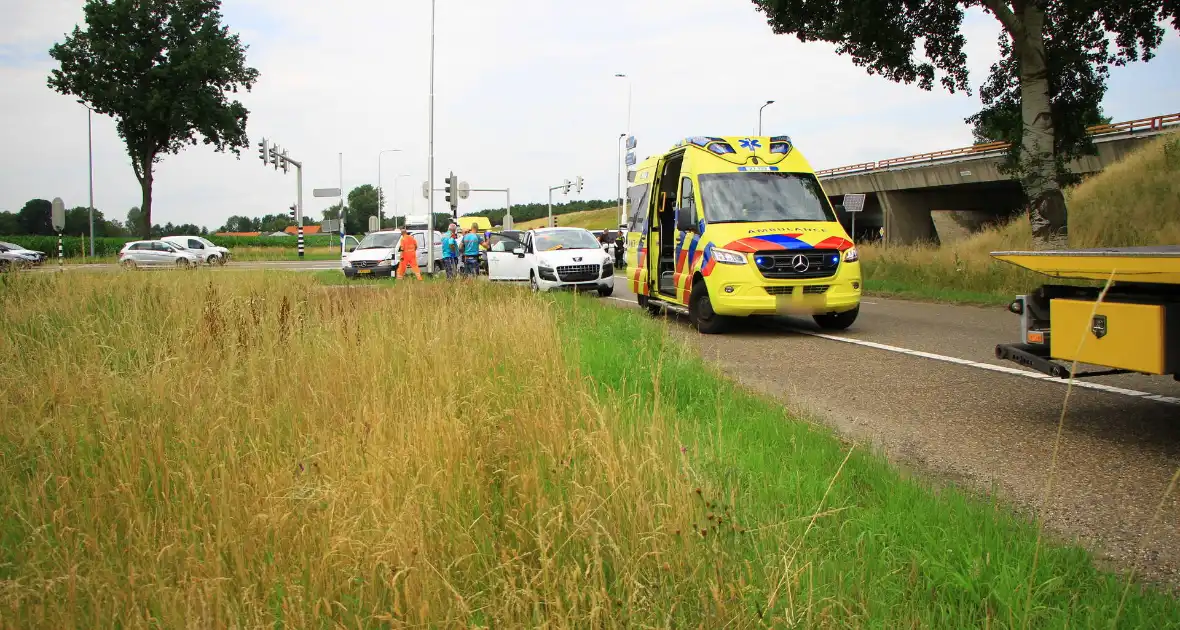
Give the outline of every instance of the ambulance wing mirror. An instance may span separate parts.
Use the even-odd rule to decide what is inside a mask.
[[[681,207],[676,209],[676,226],[678,231],[691,232],[696,232],[697,228],[693,220],[692,211],[683,207]]]

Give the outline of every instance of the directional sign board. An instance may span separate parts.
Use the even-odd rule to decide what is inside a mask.
[[[636,155],[632,152],[628,152],[626,156],[625,162],[627,166],[634,166],[636,163]]]
[[[461,199],[465,199],[469,197],[470,189],[470,185],[466,182],[460,182],[458,188],[458,194]]]
[[[635,149],[637,145],[636,137],[632,136],[629,136],[626,143],[626,148],[629,150]]]
[[[341,222],[339,219],[326,220],[328,219],[322,221],[320,226],[321,232],[330,233],[336,233],[340,232]]]
[[[51,215],[51,220],[52,226],[55,231],[60,232],[65,228],[65,210],[64,203],[61,198],[56,198],[52,200]]]
[[[854,213],[863,211],[865,200],[866,195],[858,193],[854,194],[850,193],[843,196],[843,205],[846,212]]]
[[[313,197],[321,198],[322,197],[339,197],[341,192],[339,188],[325,188],[321,189],[313,189]]]

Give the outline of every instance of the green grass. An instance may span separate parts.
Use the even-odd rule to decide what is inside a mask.
[[[268,271],[227,274],[18,274],[0,277],[0,351],[32,360],[0,364],[0,625],[7,627],[619,627],[998,627],[1163,628],[1180,626],[1180,602],[1135,584],[1118,612],[1124,582],[1094,569],[1090,557],[1078,548],[1042,547],[1034,570],[1036,530],[999,505],[903,477],[882,458],[788,414],[780,404],[739,387],[642,313],[607,307],[595,298],[564,294],[534,296],[522,288],[479,282],[367,282],[384,290],[339,291],[334,270],[313,274]]]
[[[991,305],[1002,306],[1008,304],[1016,294],[990,293],[951,288],[933,287],[928,285],[909,282],[893,278],[878,280],[874,278],[866,278],[864,285],[866,295],[940,303],[978,305]]]
[[[619,208],[613,206],[594,210],[569,213],[561,215],[555,215],[559,227],[579,227],[591,230],[598,229],[618,229]],[[548,217],[522,222],[515,225],[515,229],[526,230],[548,226]]]

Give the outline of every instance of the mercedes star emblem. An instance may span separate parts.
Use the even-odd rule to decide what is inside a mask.
[[[807,257],[801,253],[793,257],[791,261],[792,268],[798,273],[803,273],[809,270],[809,263]]]

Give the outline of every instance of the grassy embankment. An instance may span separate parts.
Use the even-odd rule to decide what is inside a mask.
[[[293,237],[261,237],[209,236],[209,240],[218,245],[228,247],[237,260],[253,261],[268,260],[297,260],[297,239]],[[117,262],[117,254],[125,244],[138,239],[127,237],[101,237],[95,239],[95,257],[89,257],[90,243],[88,238],[77,236],[63,237],[63,255],[65,264],[109,264]],[[310,235],[305,238],[305,259],[320,260],[339,258],[339,238],[333,235]],[[47,263],[57,264],[57,236],[0,236],[0,241],[7,241],[35,250],[46,252],[49,256]]]
[[[1180,244],[1180,135],[1170,134],[1156,140],[1086,181],[1068,190],[1070,248]],[[961,242],[942,248],[924,245],[887,247],[867,245],[861,247],[867,289],[871,292],[924,299],[980,303],[1007,303],[1015,296],[1046,282],[1047,277],[992,259],[990,251],[1031,249],[1030,227],[1027,218],[1021,218],[1007,225],[981,232]]]
[[[598,229],[617,229],[618,223],[619,211],[617,207],[610,207],[596,210],[570,213],[557,216],[559,227],[579,227],[591,230]],[[548,225],[548,217],[522,222],[515,224],[515,229],[525,230],[544,227]]]
[[[1035,529],[998,507],[901,477],[882,460],[790,416],[775,402],[743,392],[637,312],[606,308],[576,296],[535,297],[522,290],[479,283],[404,283],[382,291],[320,286],[312,276],[274,272],[19,276],[0,278],[0,353],[21,359],[0,365],[0,627],[186,626],[397,627],[496,625],[736,627],[1115,627],[1163,628],[1180,624],[1180,602],[1135,586],[1096,571],[1080,549],[1037,548]]]

